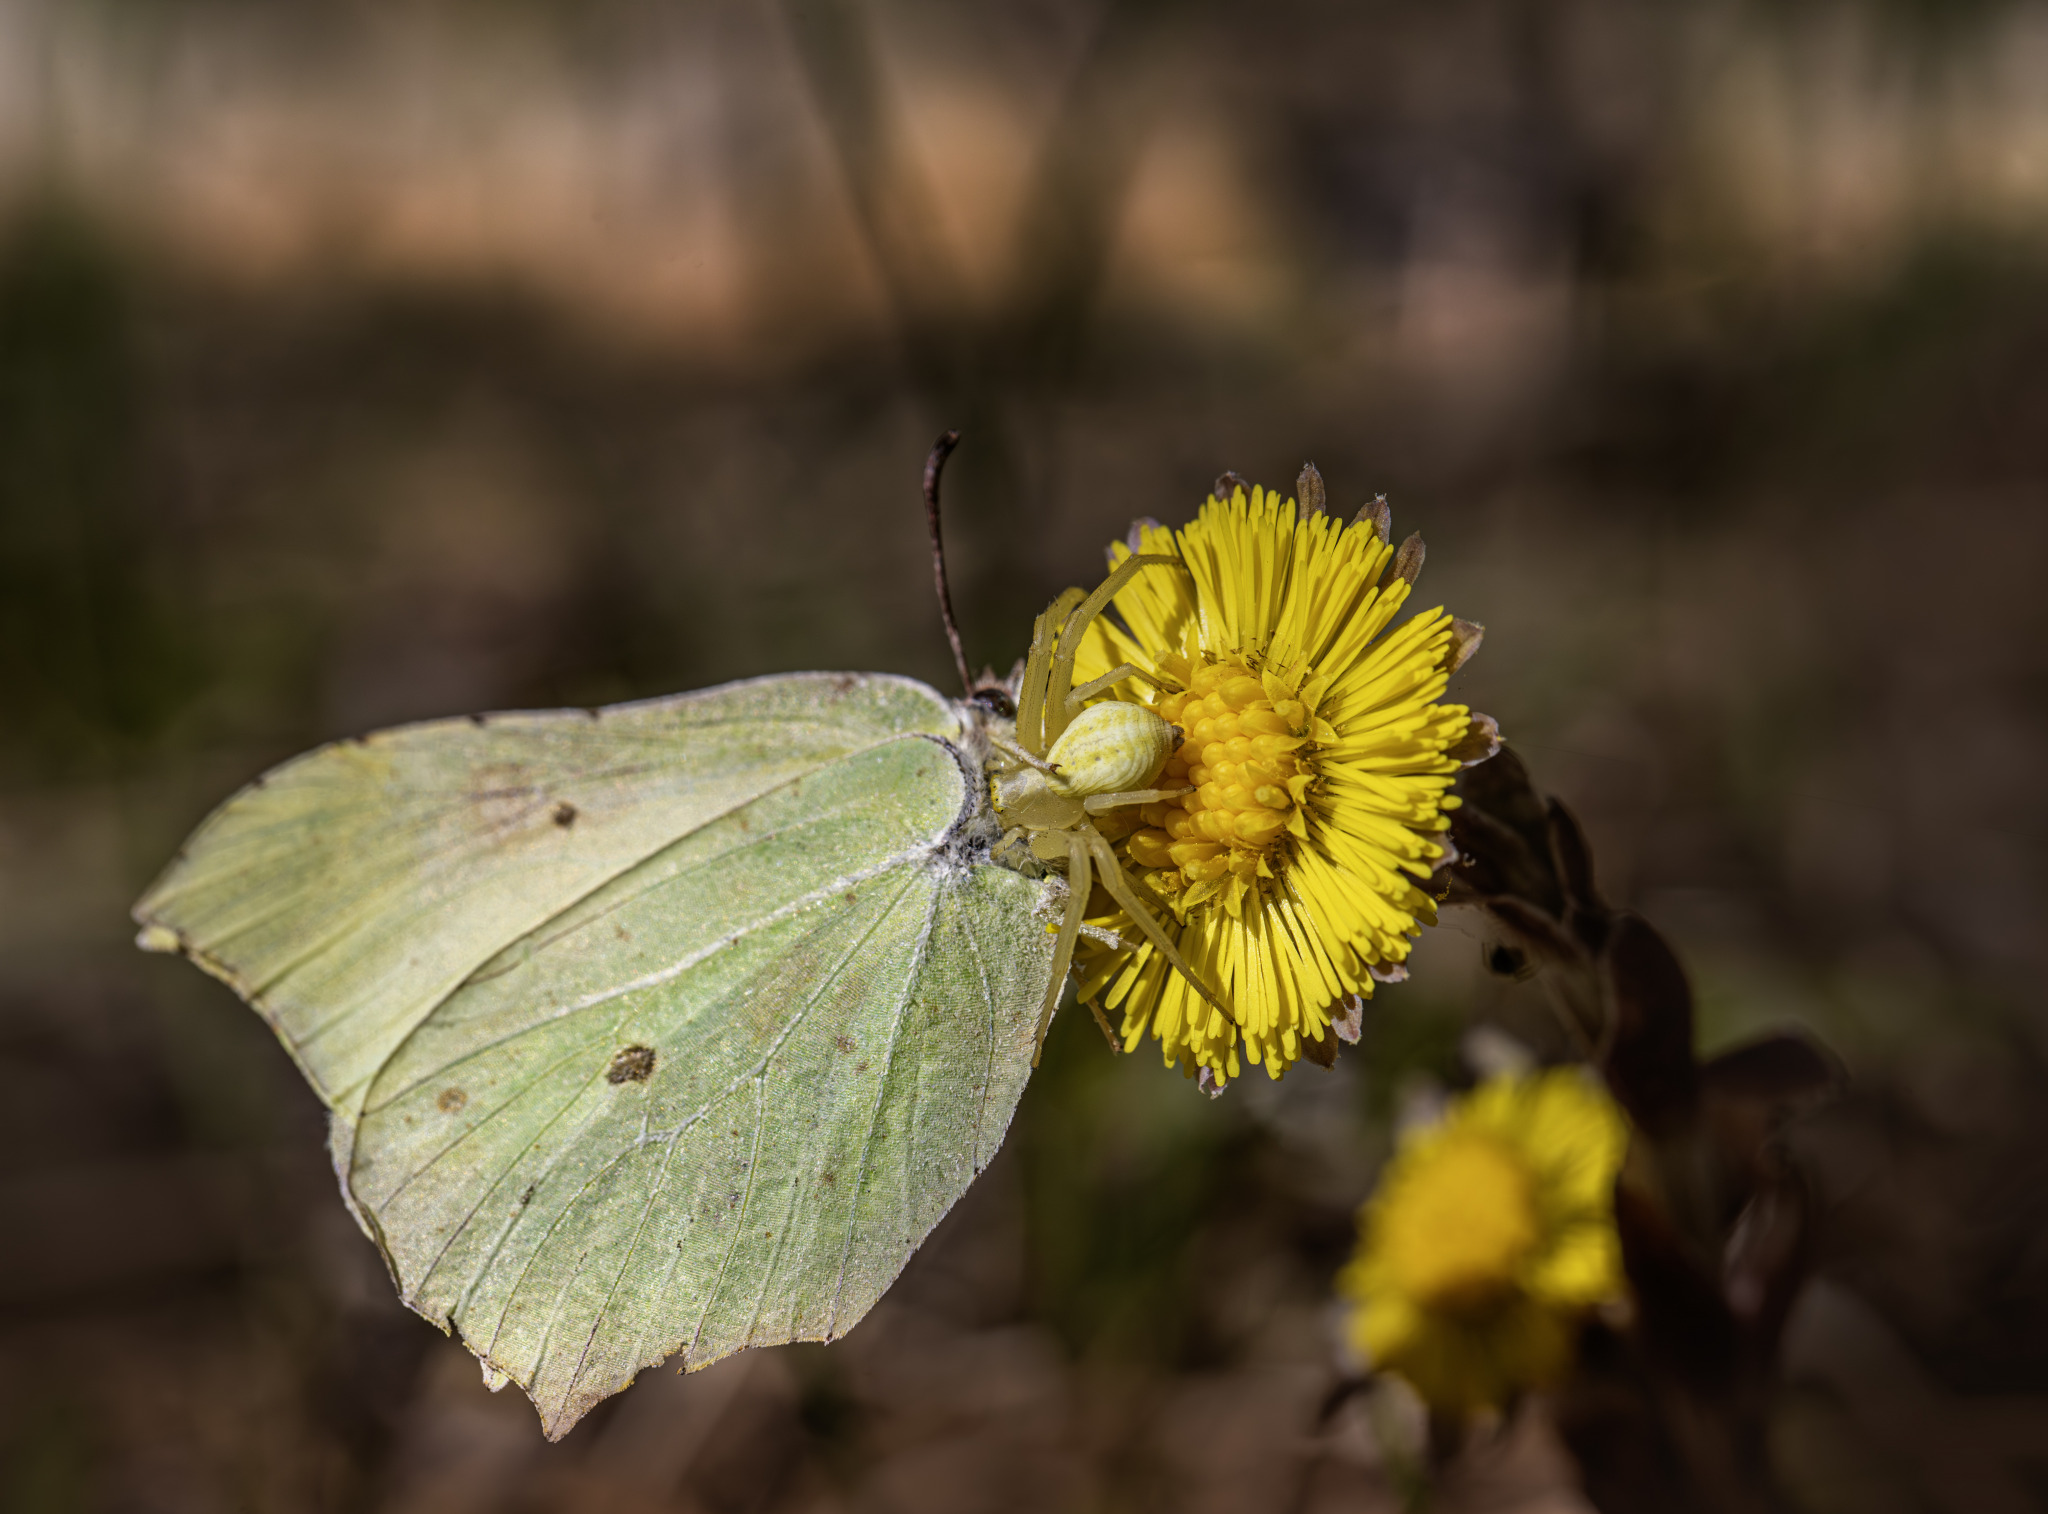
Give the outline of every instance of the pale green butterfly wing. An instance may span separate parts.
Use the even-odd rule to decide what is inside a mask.
[[[530,1392],[552,1437],[647,1366],[681,1350],[693,1368],[750,1345],[836,1337],[866,1312],[999,1144],[1028,1074],[1036,1009],[1051,963],[1040,884],[986,863],[956,822],[979,803],[950,747],[909,738],[834,763],[674,843],[497,957],[431,1013],[373,1081],[344,1164],[359,1209],[379,1235],[408,1304],[457,1328],[487,1366]]]
[[[999,1144],[1027,1076],[1036,1008],[1051,968],[1044,885],[988,864],[985,800],[952,705],[907,679],[798,674],[613,709],[432,722],[324,748],[278,768],[210,816],[136,910],[144,945],[188,953],[261,1009],[331,1107],[337,1174],[412,1307],[463,1334],[491,1374],[522,1383],[554,1436],[643,1367],[682,1349],[693,1367],[750,1344],[837,1336],[860,1319]]]
[[[821,764],[911,732],[956,735],[959,721],[946,701],[920,683],[888,676],[807,674],[764,679],[604,710],[521,713],[428,722],[329,745],[281,765],[219,807],[135,908],[145,947],[180,950],[235,989],[270,1022],[318,1092],[340,1116],[352,1119],[370,1079],[413,1026],[484,961],[607,881],[707,822]]]

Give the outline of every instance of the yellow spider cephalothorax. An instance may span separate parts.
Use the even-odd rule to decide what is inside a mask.
[[[1182,977],[1226,1014],[1230,1012],[1191,971],[1136,891],[1108,839],[1098,830],[1092,818],[1117,808],[1158,802],[1188,791],[1152,787],[1180,740],[1180,732],[1144,705],[1111,699],[1091,705],[1086,702],[1130,677],[1151,677],[1128,663],[1077,689],[1072,683],[1074,657],[1085,628],[1133,575],[1147,566],[1178,563],[1172,555],[1129,556],[1091,595],[1068,589],[1038,619],[1016,693],[1014,740],[993,731],[989,789],[1004,832],[998,851],[1024,845],[1040,864],[1065,862],[1069,892],[1053,960],[1053,972],[1037,1025],[1039,1046],[1065,982],[1091,891],[1098,881]]]

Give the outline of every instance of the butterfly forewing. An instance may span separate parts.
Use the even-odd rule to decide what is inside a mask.
[[[135,909],[147,945],[175,946],[231,985],[270,1021],[320,1095],[344,1118],[352,1118],[370,1078],[412,1027],[478,967],[609,880],[700,826],[824,764],[910,732],[953,735],[958,720],[938,694],[913,681],[880,675],[807,675],[763,679],[606,710],[523,713],[430,722],[324,747],[276,768],[215,811]]]
[[[457,1328],[488,1365],[528,1388],[553,1436],[643,1368],[680,1350],[697,1366],[746,1346],[843,1334],[865,1313],[998,1145],[1027,1076],[1035,1013],[1051,964],[1036,882],[968,860],[955,831],[970,781],[949,746],[911,737],[827,765],[664,848],[501,953],[429,1014],[373,1081],[344,1163],[356,1204],[379,1234],[409,1304]]]

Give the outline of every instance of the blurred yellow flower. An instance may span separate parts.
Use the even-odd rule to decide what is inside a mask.
[[[1360,1217],[1360,1242],[1336,1284],[1348,1305],[1348,1338],[1374,1368],[1404,1377],[1434,1409],[1460,1413],[1500,1404],[1513,1392],[1554,1382],[1570,1364],[1578,1319],[1588,1308],[1620,1296],[1624,1284],[1612,1208],[1613,1185],[1628,1141],[1625,1117],[1588,1074],[1570,1068],[1492,1079],[1453,1104],[1441,1122],[1405,1135]]]
[[[1108,678],[1126,664],[1139,672],[1097,693],[1149,704],[1186,736],[1157,785],[1189,793],[1105,818],[1104,830],[1160,905],[1167,934],[1229,1013],[1203,1000],[1117,912],[1095,921],[1131,945],[1082,947],[1082,1000],[1120,1010],[1127,1051],[1151,1030],[1169,1062],[1221,1084],[1241,1074],[1239,1049],[1276,1079],[1313,1042],[1326,1042],[1346,1000],[1372,993],[1372,968],[1402,963],[1420,926],[1435,919],[1434,901],[1421,886],[1443,854],[1456,747],[1472,722],[1465,706],[1440,702],[1449,675],[1477,644],[1478,629],[1430,608],[1387,630],[1406,603],[1422,556],[1419,538],[1396,554],[1384,536],[1385,513],[1348,524],[1258,488],[1212,499],[1180,532],[1146,523],[1132,533],[1137,551],[1179,555],[1186,567],[1139,575],[1113,601],[1122,626],[1100,616],[1088,626],[1073,669],[1077,683]],[[1112,566],[1132,550],[1112,547]]]

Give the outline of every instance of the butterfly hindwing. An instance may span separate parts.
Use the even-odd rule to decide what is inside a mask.
[[[969,781],[949,746],[913,736],[834,762],[665,848],[497,956],[428,1015],[373,1081],[344,1161],[354,1201],[379,1235],[408,1304],[458,1330],[489,1367],[526,1387],[554,1436],[641,1369],[679,1351],[698,1366],[747,1346],[836,1337],[858,1321],[998,1146],[1024,1083],[1052,945],[1035,913],[1043,885],[973,860],[956,835]]]

